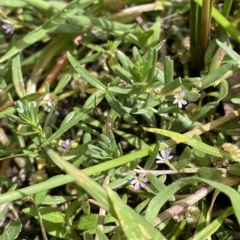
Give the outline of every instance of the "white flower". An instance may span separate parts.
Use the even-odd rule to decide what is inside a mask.
[[[135,190],[138,190],[140,187],[145,188],[146,188],[146,183],[148,180],[146,176],[145,178],[145,174],[141,173],[143,174],[139,174],[139,176],[138,176],[135,174],[132,175],[132,179],[131,183],[134,187]]]
[[[185,95],[185,92],[183,91],[179,94],[174,95],[175,100],[173,102],[174,104],[178,104],[178,107],[181,108],[182,108],[182,106],[187,104],[187,101],[184,99],[183,99]]]
[[[158,163],[165,163],[172,159],[173,157],[174,156],[170,155],[171,150],[169,149],[164,149],[166,150],[162,150],[160,151],[161,155],[159,153],[156,157],[156,159],[159,159],[155,162]]]

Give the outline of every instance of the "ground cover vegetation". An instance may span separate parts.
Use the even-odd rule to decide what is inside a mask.
[[[240,34],[239,30],[240,12],[240,2],[236,0],[84,0],[44,0],[0,0],[1,31],[0,36],[0,188],[0,239],[59,239],[110,240],[127,239],[131,240],[150,239],[239,239],[240,207],[240,165],[239,116],[240,112],[239,75],[240,58],[239,51]]]

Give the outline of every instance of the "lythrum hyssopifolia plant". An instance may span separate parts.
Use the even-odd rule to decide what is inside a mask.
[[[240,110],[231,110],[227,115],[224,111],[229,101],[239,105],[239,93],[230,91],[228,78],[233,81],[232,75],[239,72],[240,55],[234,50],[239,39],[237,28],[239,12],[239,1],[223,1],[223,5],[214,5],[214,1],[197,0],[173,2],[167,1],[152,3],[148,1],[102,1],[85,0],[81,1],[23,1],[2,3],[2,32],[0,36],[5,43],[1,46],[2,56],[0,60],[0,129],[1,187],[0,204],[4,210],[1,214],[1,238],[22,239],[67,239],[198,239],[207,239],[212,236],[228,240],[237,228],[232,222],[240,222],[239,171],[240,154],[239,145],[239,124],[237,120]],[[189,19],[189,25],[181,13]],[[36,229],[33,234],[29,229]]]

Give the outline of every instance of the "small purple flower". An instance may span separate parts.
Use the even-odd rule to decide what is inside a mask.
[[[134,187],[135,190],[138,190],[140,187],[145,188],[146,188],[146,183],[148,180],[144,173],[140,173],[142,174],[138,174],[140,175],[138,176],[135,174],[132,175],[132,181],[130,182]]]
[[[174,156],[170,155],[171,150],[169,149],[164,149],[166,150],[162,150],[160,151],[161,155],[160,154],[156,156],[156,159],[159,159],[155,162],[158,163],[165,163],[172,159],[173,157]]]
[[[179,94],[174,95],[175,100],[173,102],[174,104],[178,104],[178,107],[181,108],[182,108],[182,106],[187,104],[187,102],[184,98],[185,94],[185,92],[183,91]]]
[[[14,25],[9,23],[6,23],[2,24],[2,26],[3,30],[4,28],[4,33],[7,34],[13,34],[14,32]]]
[[[98,32],[98,30],[94,29],[90,31],[93,33],[91,34],[96,35]]]
[[[60,152],[66,152],[68,150],[72,147],[72,143],[75,141],[71,140],[68,139],[61,144]]]

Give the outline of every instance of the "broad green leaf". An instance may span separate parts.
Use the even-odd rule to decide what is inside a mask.
[[[235,165],[228,166],[227,169],[228,172],[233,175],[240,176],[240,166],[237,164],[233,164]]]
[[[231,101],[232,102],[236,104],[240,104],[240,98],[232,98]]]
[[[185,147],[185,148],[181,155],[178,159],[176,168],[179,170],[180,170],[186,167],[187,165],[190,161],[191,155],[192,153],[189,147]]]
[[[228,83],[225,79],[221,81],[220,88],[219,97],[218,102],[219,102],[224,98],[226,97],[229,91],[228,84]]]
[[[175,90],[179,87],[181,83],[180,78],[179,79],[173,80],[169,81],[171,82],[166,83],[166,85],[162,88],[161,93],[161,94],[165,94]]]
[[[53,207],[45,206],[44,207],[40,207],[39,209],[42,219],[46,220],[53,223],[64,223],[65,221],[64,215],[54,208]],[[31,216],[38,217],[38,214],[36,209],[34,208],[26,208],[22,210],[25,213]]]
[[[34,196],[34,200],[37,205],[42,204],[43,201],[48,191],[43,191],[38,193]]]
[[[65,222],[65,218],[64,215],[57,210],[52,207],[43,207],[39,208],[39,213],[41,216],[44,228],[46,232],[53,236],[57,236],[61,238],[63,238],[65,231],[66,231],[63,223]],[[39,221],[39,218],[37,210],[34,208],[26,208],[22,210],[24,213],[28,215],[33,216]]]
[[[201,86],[200,89],[205,89],[207,87],[211,85],[218,80],[231,69],[233,65],[228,63],[223,65],[217,69],[214,70],[204,77],[203,78],[201,82]]]
[[[8,226],[8,227],[5,228],[4,231],[0,237],[0,240],[11,240],[18,239],[18,237],[20,233],[22,228],[22,224],[20,220],[18,218],[17,220],[13,220]]]
[[[222,172],[219,170],[214,168],[206,167],[201,167],[198,172],[198,176],[206,179],[213,180],[220,180],[222,176]]]
[[[156,134],[160,134],[166,136],[170,138],[178,143],[181,142],[207,153],[213,156],[215,156],[225,158],[229,158],[237,162],[240,162],[240,158],[234,155],[219,149],[215,147],[210,146],[191,137],[174,132],[161,129],[154,128],[150,128],[144,127],[143,129],[147,131],[152,132]]]
[[[69,51],[67,54],[68,55],[68,59],[70,62],[72,66],[80,75],[83,78],[90,84],[100,90],[105,90],[106,88],[101,82],[92,75],[76,61],[70,53]]]
[[[91,229],[96,227],[98,221],[99,215],[97,214],[91,214],[83,216],[76,221],[73,226],[75,230],[76,229],[81,230],[86,230]],[[110,215],[109,214],[104,217],[104,224],[111,223],[115,223],[116,221],[116,219]]]
[[[193,102],[197,101],[200,97],[201,95],[199,93],[190,91],[184,91],[185,93],[185,97],[184,98],[188,101]]]

